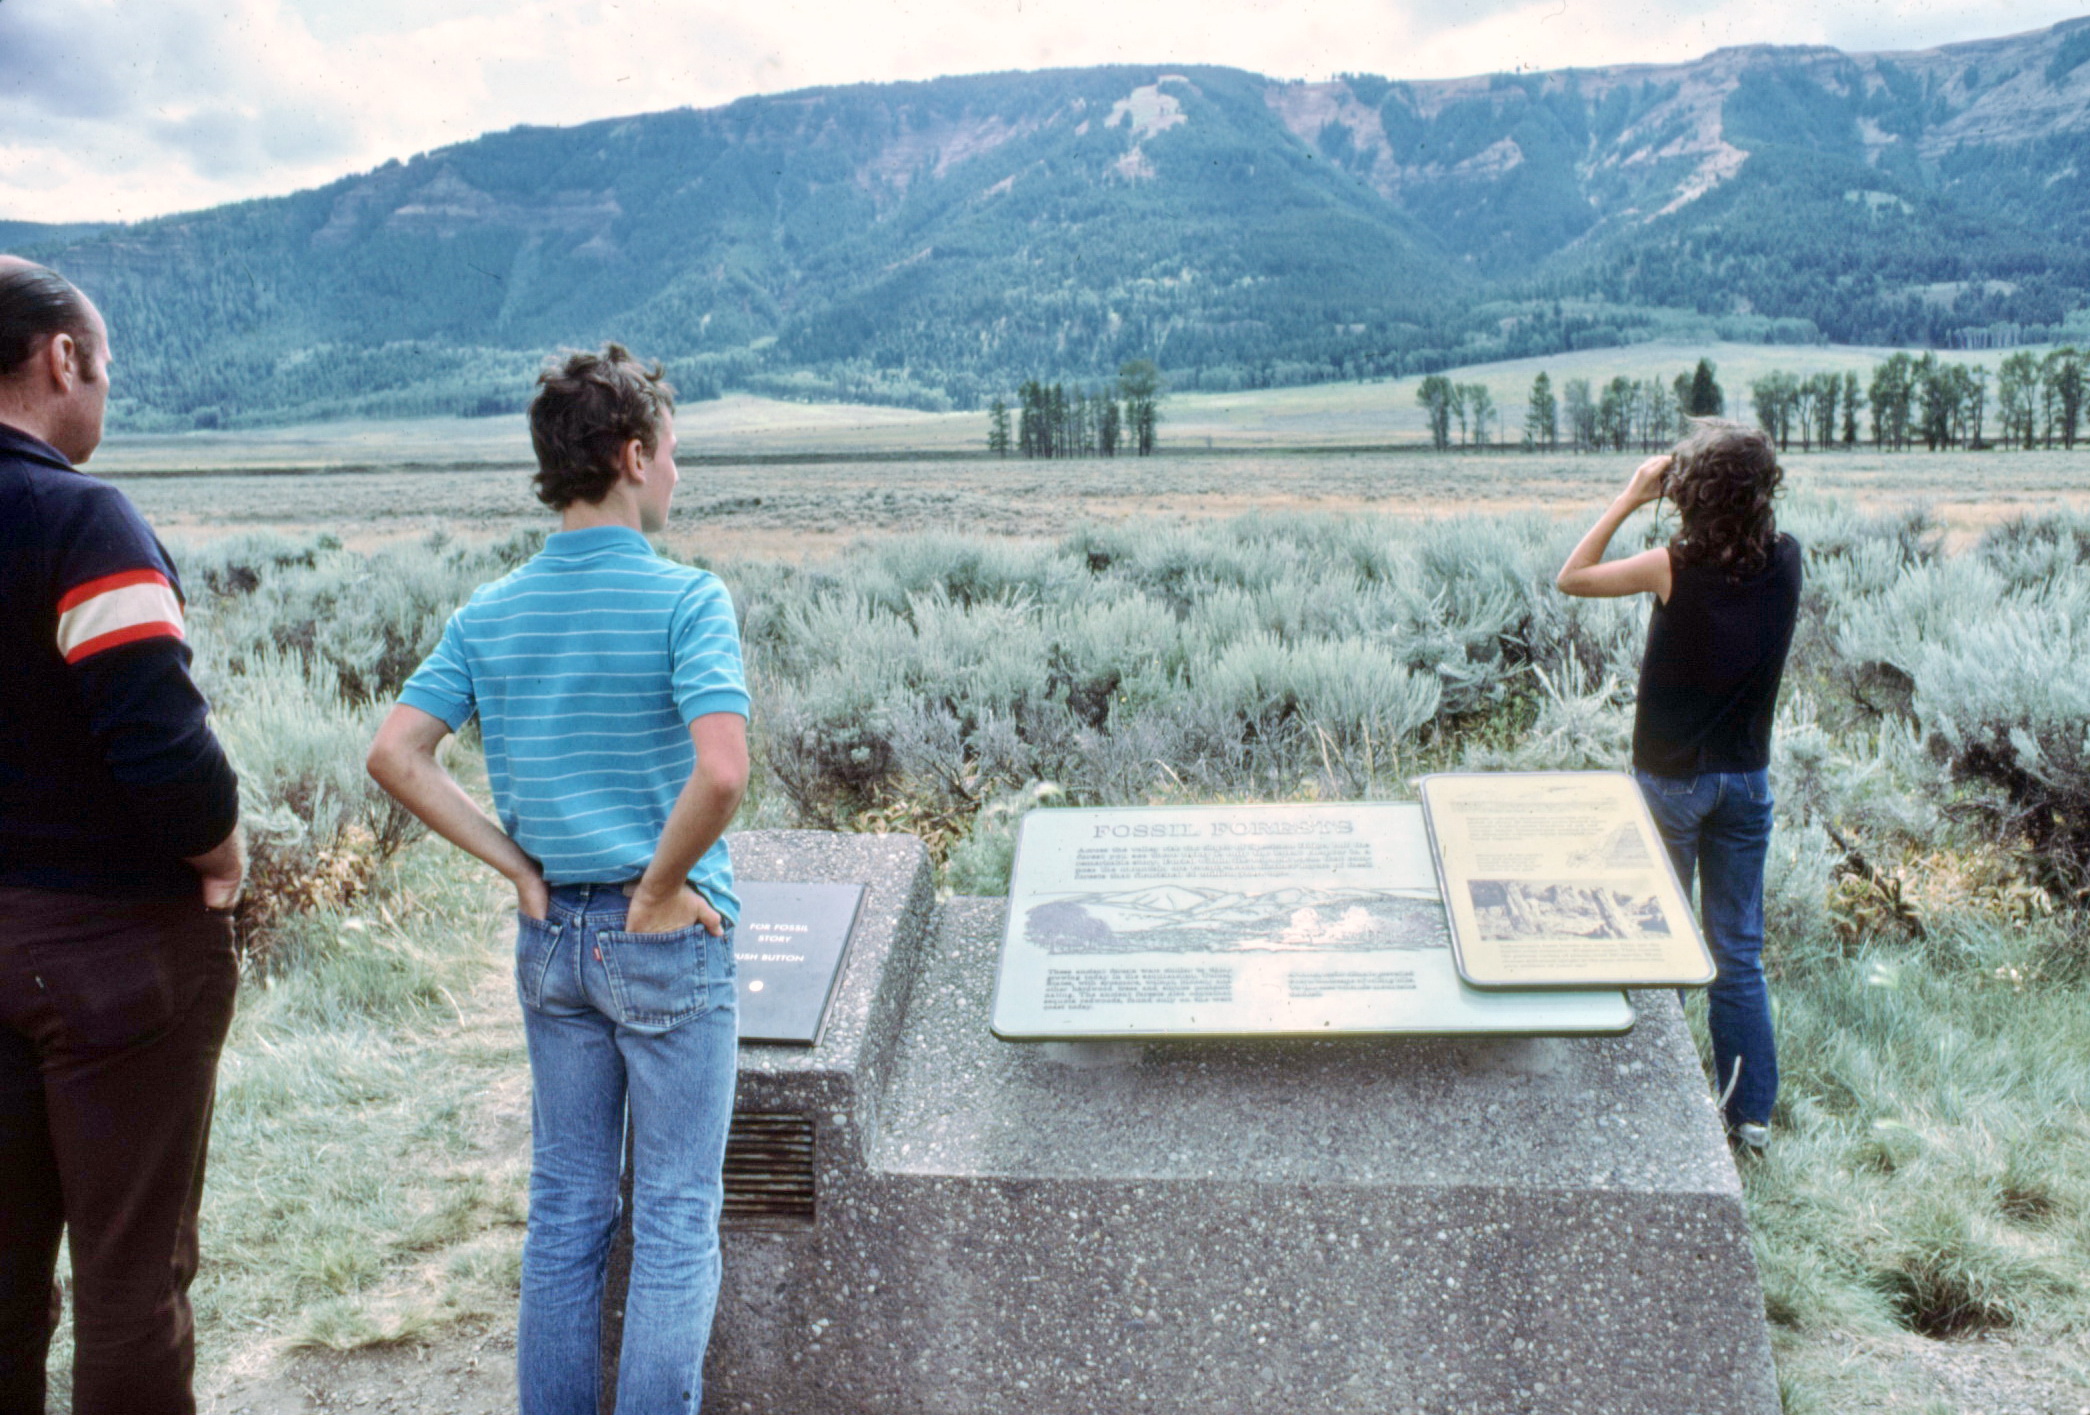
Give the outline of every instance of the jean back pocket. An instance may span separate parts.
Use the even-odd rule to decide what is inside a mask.
[[[546,977],[549,973],[565,930],[566,924],[549,919],[539,920],[518,912],[518,930],[516,950],[516,981],[519,1000],[526,1007],[536,1011],[543,1006]]]
[[[644,1032],[664,1032],[685,1023],[704,1009],[707,995],[707,946],[712,939],[700,922],[668,933],[644,934],[605,929],[597,933],[619,1024]]]

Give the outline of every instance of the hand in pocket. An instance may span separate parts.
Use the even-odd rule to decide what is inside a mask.
[[[685,883],[675,891],[662,897],[655,897],[642,885],[631,897],[624,929],[632,934],[666,934],[701,924],[710,935],[719,936],[725,931],[722,917],[697,890]]]

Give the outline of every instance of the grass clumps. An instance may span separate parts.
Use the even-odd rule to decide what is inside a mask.
[[[281,1345],[338,1348],[418,1340],[463,1317],[503,1315],[511,1303],[527,1175],[526,1066],[498,944],[503,912],[486,879],[467,875],[433,842],[424,842],[386,866],[371,895],[386,900],[381,913],[316,912],[285,924],[272,965],[243,995],[223,1061],[204,1214],[209,1259],[196,1287],[200,1331],[231,1343],[243,1336]],[[513,1114],[490,1117],[484,1106],[489,1093],[513,1099]]]
[[[1772,1148],[1742,1171],[1755,1248],[1789,1410],[1963,1409],[1929,1353],[1968,1348],[1985,1361],[2027,1366],[2043,1400],[2054,1377],[2036,1353],[2081,1342],[2090,1283],[2084,1240],[2090,1224],[2090,1046],[2085,1048],[2081,983],[2038,973],[2042,956],[2074,948],[2080,925],[2070,920],[2001,921],[1976,908],[1930,915],[1927,934],[1835,952],[1832,932],[1780,959],[1773,981],[1784,1073]]]
[[[2089,580],[2074,553],[2080,528],[2054,521],[2007,524],[1966,554],[1946,556],[1920,516],[1871,525],[1825,515],[1813,552],[1772,779],[1781,796],[1767,891],[1768,943],[1784,1077],[1771,1154],[1742,1175],[1791,1410],[1963,1408],[1925,1351],[2042,1349],[2081,1341],[2090,1281],[2083,1240],[2090,1223],[2090,1046],[2083,1022],[2090,938],[2078,823],[2090,801],[2082,744],[2090,733],[2090,701],[2069,687]]]

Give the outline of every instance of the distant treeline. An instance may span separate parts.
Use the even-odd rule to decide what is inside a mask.
[[[1093,391],[1027,379],[1019,388],[1016,426],[1012,443],[1009,404],[998,396],[989,407],[988,451],[1004,457],[1013,449],[1028,457],[1116,456],[1120,449],[1147,456],[1153,453],[1164,380],[1151,360],[1133,360],[1121,366],[1116,385]]]
[[[1669,444],[1686,429],[1690,417],[1723,415],[1727,403],[1712,362],[1701,359],[1694,370],[1678,374],[1668,384],[1659,379],[1635,380],[1620,376],[1596,387],[1586,378],[1569,379],[1556,395],[1550,375],[1542,371],[1534,378],[1522,427],[1521,445],[1528,450],[1558,450],[1564,445],[1576,451],[1651,449]],[[1489,446],[1488,431],[1491,424],[1500,432],[1500,415],[1485,385],[1456,383],[1441,374],[1423,378],[1417,397],[1427,414],[1434,446],[1441,450],[1453,447],[1452,424],[1457,423],[1459,446]]]
[[[2040,356],[2024,350],[2002,360],[1994,376],[1994,437],[1989,426],[1991,373],[1986,367],[1942,362],[1933,354],[1898,353],[1875,367],[1862,395],[1875,447],[1905,451],[1920,442],[1928,450],[1956,447],[1979,449],[1995,446],[2073,448],[2083,423],[2085,355],[2071,346]],[[1785,449],[1797,436],[1802,448],[1856,445],[1861,394],[1857,373],[1798,375],[1775,370],[1750,386],[1756,422]]]
[[[1895,353],[1863,377],[1855,370],[1804,374],[1775,369],[1748,385],[1751,416],[1782,450],[1855,447],[1863,441],[1883,450],[2074,447],[2085,423],[2085,352],[2064,346],[2043,355],[2024,350],[2004,358],[1993,374],[1984,366],[1945,362],[1933,354]],[[1700,360],[1695,369],[1671,379],[1569,379],[1557,391],[1543,370],[1532,381],[1518,445],[1529,451],[1659,450],[1687,432],[1692,417],[1726,415],[1728,402],[1710,360]],[[1424,378],[1417,392],[1438,449],[1501,446],[1501,416],[1487,387],[1434,375]]]

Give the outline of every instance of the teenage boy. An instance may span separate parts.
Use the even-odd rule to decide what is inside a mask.
[[[217,1061],[232,1014],[238,973],[230,920],[244,873],[237,778],[207,724],[207,705],[191,679],[178,576],[151,530],[119,490],[78,470],[100,443],[111,362],[106,324],[80,291],[54,272],[15,257],[0,257],[0,918],[0,1286],[0,1415],[43,1415],[48,1349],[60,1310],[52,1281],[62,1233],[70,1250],[74,1298],[72,1409],[79,1415],[191,1415],[194,1327],[187,1291],[198,1264],[198,1217]]]
[[[731,928],[738,911],[723,834],[747,784],[747,698],[733,604],[716,576],[656,556],[643,535],[664,528],[677,481],[672,387],[614,343],[546,369],[530,410],[538,497],[561,514],[561,528],[526,565],[478,591],[450,620],[436,650],[408,681],[368,754],[371,775],[438,834],[496,869],[515,885],[519,909],[516,975],[533,1078],[533,1159],[517,1344],[523,1415],[596,1415],[604,1264],[615,1227],[627,1113],[634,1149],[634,1249],[618,1373],[618,1415],[698,1410],[702,1362],[718,1290],[722,1162],[736,1074],[736,1006]],[[486,816],[436,761],[438,744],[477,713],[499,825]]]

